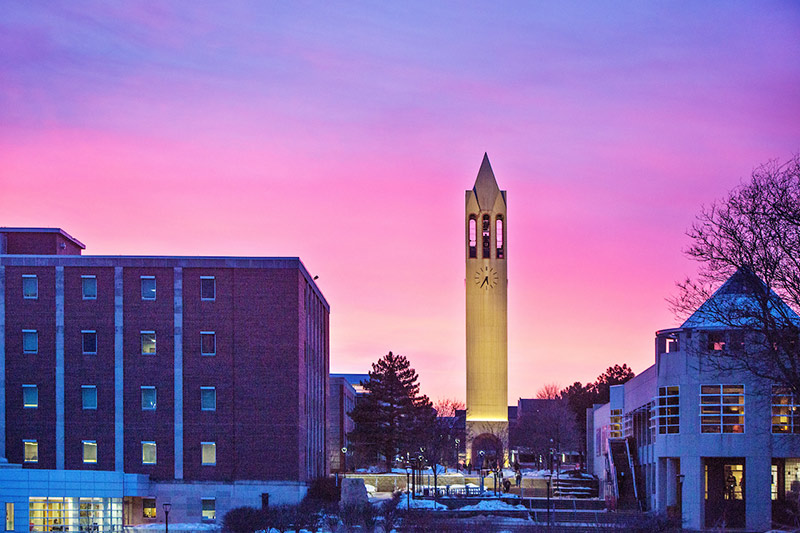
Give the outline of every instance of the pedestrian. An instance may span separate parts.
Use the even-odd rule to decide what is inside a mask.
[[[521,487],[522,475],[521,471],[518,467],[515,473],[516,488],[517,486],[517,488]]]

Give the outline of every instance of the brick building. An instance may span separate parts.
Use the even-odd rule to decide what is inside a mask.
[[[171,521],[219,520],[228,509],[242,505],[261,506],[263,494],[273,504],[300,500],[307,482],[328,473],[325,444],[329,354],[328,344],[329,306],[299,258],[82,256],[84,245],[60,229],[0,228],[0,503],[11,531],[93,528],[107,532],[121,525],[163,520],[162,503],[172,503]]]

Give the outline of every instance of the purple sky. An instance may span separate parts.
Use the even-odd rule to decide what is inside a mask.
[[[407,355],[420,373],[423,391],[434,397],[464,397],[464,190],[472,186],[485,150],[502,189],[508,190],[509,332],[509,401],[532,396],[542,384],[592,380],[611,364],[627,362],[639,373],[653,362],[653,331],[676,325],[665,304],[678,280],[696,268],[680,254],[688,243],[684,233],[701,205],[723,195],[763,161],[788,158],[800,149],[800,6],[795,2],[564,2],[232,3],[79,2],[55,4],[14,3],[4,6],[0,26],[0,226],[59,226],[87,244],[87,254],[300,255],[331,304],[331,369],[338,372],[367,372],[370,363],[390,350]]]

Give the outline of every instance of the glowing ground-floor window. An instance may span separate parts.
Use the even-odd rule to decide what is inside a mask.
[[[29,501],[29,513],[30,531],[43,532],[76,532],[109,533],[122,531],[122,498],[35,498],[31,497]]]

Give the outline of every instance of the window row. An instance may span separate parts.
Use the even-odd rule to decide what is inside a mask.
[[[492,257],[491,251],[492,247],[491,236],[491,216],[487,214],[482,216],[481,222],[482,252],[482,258],[487,259]],[[502,215],[497,215],[495,219],[495,244],[494,248],[495,252],[494,256],[498,259],[504,258],[504,220]],[[475,215],[470,215],[468,224],[469,254],[469,258],[478,258],[477,248],[478,234],[477,228],[478,224],[478,217]]]
[[[201,498],[201,507],[202,511],[201,518],[203,522],[210,522],[216,520],[216,502],[215,498]],[[146,519],[153,519],[157,518],[157,513],[156,498],[142,498],[143,510],[142,517]]]
[[[22,293],[24,299],[38,299],[39,295],[38,280],[38,275],[23,274],[22,277]],[[96,275],[82,275],[81,280],[82,298],[85,300],[96,300],[98,292]],[[201,300],[212,301],[216,299],[215,276],[200,276],[200,296]],[[141,300],[156,300],[156,280],[155,276],[140,276]]]
[[[23,353],[28,354],[37,354],[39,345],[38,340],[38,330],[30,329],[22,329],[22,339]],[[82,354],[87,355],[96,355],[98,351],[98,343],[96,330],[81,330],[82,342]],[[208,356],[216,355],[216,335],[214,331],[200,331],[200,351],[201,355]],[[140,331],[141,355],[156,355],[157,340],[155,331]]]
[[[82,410],[97,410],[98,406],[97,385],[82,385],[81,390]],[[157,402],[157,390],[155,386],[140,386],[141,400],[141,408],[143,411],[152,410],[156,410]],[[22,384],[23,408],[39,408],[39,403],[38,386],[34,384]],[[216,391],[215,387],[205,387],[200,387],[200,398],[201,410],[206,411],[216,411]]]
[[[142,465],[153,465],[157,464],[157,446],[155,441],[141,441],[142,456]],[[23,439],[23,459],[25,463],[37,463],[39,460],[38,447],[38,441],[31,439]],[[205,466],[212,466],[216,465],[216,442],[201,442],[201,464]],[[94,440],[81,440],[83,463],[92,464],[97,462],[97,442]]]

